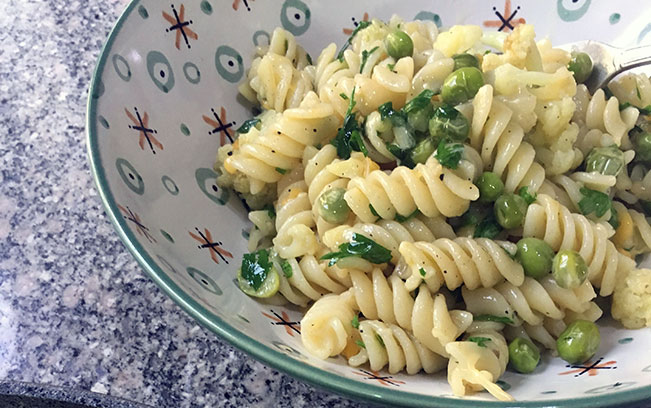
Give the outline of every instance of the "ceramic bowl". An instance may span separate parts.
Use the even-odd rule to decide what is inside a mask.
[[[313,56],[330,42],[342,44],[358,22],[373,17],[388,19],[394,12],[406,19],[428,19],[443,27],[459,23],[478,24],[488,29],[507,30],[525,21],[534,24],[539,39],[549,35],[554,45],[591,38],[624,47],[651,42],[651,8],[635,1],[599,2],[588,0],[527,1],[523,0],[464,1],[462,7],[454,0],[396,2],[387,0],[346,1],[176,0],[135,0],[129,5],[111,33],[102,52],[91,85],[88,108],[88,145],[94,175],[108,214],[124,242],[152,279],[193,317],[221,337],[265,363],[305,381],[360,400],[411,406],[443,405],[460,407],[495,406],[604,406],[651,398],[651,330],[626,331],[614,323],[603,322],[601,347],[593,360],[583,365],[569,366],[562,360],[548,356],[532,376],[508,371],[498,383],[519,401],[514,404],[496,402],[485,392],[463,399],[452,395],[444,372],[434,375],[396,375],[349,367],[342,357],[321,361],[309,355],[301,345],[299,322],[302,314],[295,309],[261,304],[241,293],[234,280],[242,254],[246,252],[248,223],[244,208],[235,195],[216,186],[212,166],[219,146],[231,142],[237,127],[252,114],[237,100],[237,84],[243,79],[256,45],[266,44],[274,28],[280,26],[291,32]]]

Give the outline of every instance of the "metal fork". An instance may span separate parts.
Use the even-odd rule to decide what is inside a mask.
[[[587,40],[561,45],[559,48],[569,51],[585,52],[590,56],[593,62],[593,71],[591,75],[585,83],[591,93],[606,86],[615,76],[630,69],[645,65],[651,64],[651,46],[649,45],[625,49],[616,47],[597,41]]]

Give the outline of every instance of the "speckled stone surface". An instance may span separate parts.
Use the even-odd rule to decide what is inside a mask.
[[[0,205],[0,380],[44,384],[114,396],[157,407],[267,406],[272,407],[350,407],[359,405],[302,383],[254,361],[198,325],[149,280],[115,234],[98,197],[87,163],[84,126],[87,88],[101,45],[126,2],[122,0],[56,1],[0,0]],[[3,390],[17,390],[5,384]]]

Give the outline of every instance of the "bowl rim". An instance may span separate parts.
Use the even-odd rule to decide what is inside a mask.
[[[123,243],[154,282],[186,312],[201,324],[233,346],[245,352],[259,361],[271,367],[317,387],[357,400],[399,406],[421,407],[426,406],[444,406],[464,408],[473,408],[478,406],[493,407],[542,407],[561,406],[570,407],[589,406],[593,407],[629,403],[643,400],[651,397],[651,385],[590,397],[533,401],[516,401],[510,402],[469,400],[426,395],[403,391],[398,392],[349,379],[288,357],[238,330],[205,308],[189,296],[174,282],[167,275],[141,245],[120,214],[117,204],[109,187],[100,156],[97,131],[97,105],[99,98],[94,98],[114,41],[120,33],[122,27],[141,0],[131,0],[111,30],[101,50],[89,87],[86,117],[86,135],[87,151],[94,180],[107,214]]]

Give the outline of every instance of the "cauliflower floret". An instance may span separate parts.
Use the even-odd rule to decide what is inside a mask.
[[[627,328],[632,329],[636,329],[644,327],[651,327],[651,269],[635,269],[629,273],[624,279],[620,279],[614,291],[611,312],[613,317],[618,320]]]
[[[579,166],[583,158],[581,151],[573,147],[573,145],[577,138],[579,131],[578,124],[572,123],[562,132],[554,142],[547,146],[541,146],[536,148],[536,154],[538,161],[544,164],[546,176],[552,176],[562,174]]]
[[[521,24],[516,27],[511,34],[507,36],[504,42],[502,54],[497,54],[491,53],[484,56],[482,64],[482,69],[484,72],[492,70],[505,63],[509,63],[518,68],[524,69],[525,68],[532,71],[541,71],[543,66],[541,61],[541,57],[535,42],[535,33],[532,25],[526,24]]]
[[[374,18],[369,25],[357,32],[351,41],[352,49],[358,54],[362,52],[362,50],[367,50],[371,48],[371,44],[378,41],[383,42],[386,37],[392,30],[387,24],[382,21]]]
[[[474,47],[482,37],[482,31],[481,27],[474,25],[455,25],[448,30],[439,34],[433,46],[436,49],[442,52],[445,56],[450,57],[456,54],[462,53]]]
[[[496,68],[493,72],[492,79],[494,87],[497,93],[504,95],[513,95],[518,93],[521,87],[525,87],[540,100],[547,100],[560,99],[566,96],[573,96],[576,92],[576,83],[571,72],[566,67],[562,67],[553,73],[548,73],[522,70],[508,63]],[[492,76],[486,76],[490,79]]]
[[[575,103],[571,97],[567,96],[559,100],[549,101],[543,101],[537,104],[535,111],[538,118],[538,123],[536,126],[536,132],[541,132],[544,139],[547,144],[551,144],[555,142],[563,131],[568,127],[569,123],[573,116],[576,107]]]
[[[622,104],[627,102],[639,108],[644,108],[651,105],[651,80],[643,74],[627,73],[616,79],[607,86]]]
[[[251,193],[250,179],[244,174],[240,172],[236,172],[232,173],[226,170],[224,166],[224,161],[233,153],[233,145],[227,144],[218,149],[217,160],[214,166],[214,170],[220,173],[216,180],[218,186],[236,191],[246,202],[251,209],[260,209],[274,201],[276,197],[276,193],[275,184],[266,184],[261,191],[254,194]]]
[[[553,48],[549,39],[545,39],[538,42],[537,46],[542,62],[542,69],[544,72],[551,73],[562,67],[566,67],[570,61],[571,57],[570,53],[560,48]]]

